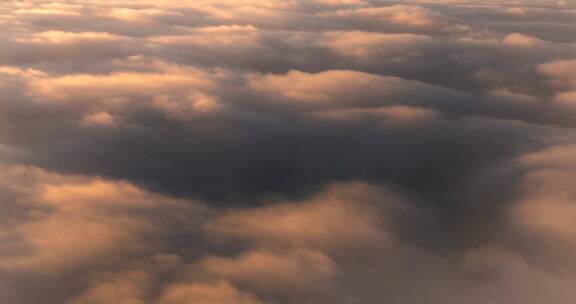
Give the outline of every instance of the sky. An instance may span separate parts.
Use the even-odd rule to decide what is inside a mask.
[[[576,0],[125,0],[0,0],[0,304],[574,304],[576,298]]]

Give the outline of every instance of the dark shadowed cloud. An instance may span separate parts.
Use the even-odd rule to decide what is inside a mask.
[[[480,303],[572,304],[576,299],[576,131],[576,3],[571,1],[365,0],[144,0],[9,1],[0,3],[0,165],[0,303],[12,304],[206,304],[429,303],[433,304]]]

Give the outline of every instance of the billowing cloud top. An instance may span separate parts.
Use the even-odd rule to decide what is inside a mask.
[[[572,1],[522,0],[516,1],[428,0],[54,0],[0,1],[0,304],[344,304],[575,303],[576,295],[576,3]]]

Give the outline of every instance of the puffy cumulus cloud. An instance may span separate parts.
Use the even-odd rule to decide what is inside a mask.
[[[560,42],[574,42],[575,37],[572,33],[575,3],[568,1],[528,1],[514,2],[494,1],[485,1],[481,4],[470,1],[441,1],[445,4],[449,4],[450,13],[454,16],[472,23],[476,26],[491,30],[503,32],[519,32],[546,40]],[[414,1],[425,5],[434,4],[433,1]],[[474,10],[468,9],[473,7]]]
[[[183,70],[167,66],[166,69],[150,72],[117,72],[105,75],[79,74],[51,76],[36,78],[29,81],[29,94],[38,102],[72,102],[76,101],[87,102],[104,102],[108,100],[135,99],[141,97],[155,97],[168,94],[184,94],[181,92],[193,92],[195,87],[202,88],[210,86],[210,80],[199,71],[191,70]]]
[[[521,192],[517,202],[510,211],[510,217],[520,235],[517,239],[526,242],[520,245],[528,247],[531,253],[537,256],[546,256],[545,265],[561,272],[573,273],[576,266],[576,262],[573,258],[576,243],[574,225],[570,218],[575,213],[575,196],[573,183],[576,160],[573,153],[575,148],[573,144],[550,147],[542,151],[531,153],[523,156],[518,160],[527,170],[520,185]],[[543,259],[535,258],[537,263]]]
[[[94,275],[87,288],[74,298],[75,303],[105,303],[111,299],[148,303],[184,303],[200,300],[210,303],[314,303],[325,300],[335,303],[394,301],[400,299],[413,303],[425,302],[442,303],[447,299],[455,303],[466,300],[479,304],[492,299],[515,302],[537,303],[550,299],[560,303],[570,303],[573,296],[574,279],[556,275],[552,268],[542,268],[532,265],[532,252],[526,248],[513,248],[514,242],[502,243],[503,239],[469,246],[456,256],[447,256],[443,253],[406,242],[405,229],[413,225],[422,225],[427,215],[408,208],[418,208],[413,201],[408,201],[382,186],[357,183],[333,185],[318,193],[315,197],[301,201],[280,201],[267,206],[241,210],[233,209],[216,216],[207,222],[208,234],[203,235],[212,243],[212,250],[203,250],[204,255],[196,258],[163,254],[139,261],[125,269]],[[346,209],[354,232],[344,233],[339,230],[343,226],[330,223],[341,220],[337,214],[313,215],[318,204],[328,205],[337,210]],[[274,213],[267,220],[281,223],[278,232],[263,232],[254,229],[251,217],[260,216],[264,213]],[[224,236],[235,238],[249,236],[254,242],[231,245],[229,241],[222,241]],[[285,228],[283,217],[302,223]],[[360,230],[367,230],[356,226],[370,227],[370,237],[366,238]],[[232,218],[236,218],[235,229],[222,228],[230,225]],[[429,229],[435,225],[429,223],[419,228]],[[311,231],[312,237],[308,238],[306,231]],[[420,293],[410,293],[416,287]],[[214,233],[220,236],[213,240]],[[451,290],[456,285],[458,292]],[[328,244],[319,239],[329,240]]]
[[[325,34],[323,44],[334,51],[352,59],[363,60],[368,60],[373,59],[379,55],[384,55],[391,60],[401,60],[412,55],[405,53],[407,49],[419,48],[420,45],[432,42],[432,38],[424,35],[406,34],[388,34],[376,32],[354,31],[338,31]]]
[[[359,246],[386,242],[386,235],[381,232],[382,217],[378,215],[381,204],[397,205],[396,208],[403,208],[398,199],[378,188],[362,184],[345,184],[333,186],[309,201],[301,204],[284,204],[250,210],[236,211],[217,219],[206,226],[207,231],[217,236],[230,237],[250,240],[265,245],[280,246],[284,245],[303,246],[327,250],[354,250]],[[342,240],[347,240],[354,243],[342,244]],[[267,225],[268,221],[273,221],[275,225]],[[345,221],[347,225],[340,225]]]
[[[517,33],[512,33],[514,34],[510,34],[503,38],[503,42],[510,45],[523,46],[529,47],[541,45],[543,41],[537,38]]]
[[[389,106],[387,107],[372,108],[366,109],[356,108],[321,111],[313,113],[311,115],[325,119],[356,123],[364,121],[374,121],[379,124],[412,124],[427,123],[438,118],[438,114],[432,110],[418,107],[404,106]]]
[[[576,298],[576,237],[574,197],[576,128],[575,4],[569,1],[521,0],[517,1],[419,0],[374,1],[370,0],[122,0],[16,1],[0,1],[0,193],[0,302],[12,304],[180,304],[445,303],[573,303]]]
[[[1,299],[18,303],[34,303],[47,296],[47,303],[63,303],[69,299],[72,303],[105,303],[110,301],[121,303],[142,303],[149,292],[144,287],[147,282],[151,282],[149,272],[153,270],[157,272],[171,268],[179,259],[172,255],[162,254],[162,250],[168,250],[171,245],[165,238],[174,236],[181,231],[193,231],[209,214],[202,203],[169,197],[144,190],[126,181],[114,181],[95,177],[59,175],[36,168],[19,166],[3,166],[1,195],[3,212],[0,234],[3,243],[0,247],[0,280],[3,286]],[[146,268],[116,273],[115,269],[147,255],[152,255],[149,263],[142,263]],[[38,287],[38,295],[26,294],[18,290]],[[61,277],[62,286],[51,286],[50,282]],[[38,281],[26,279],[31,276],[44,278]]]
[[[374,30],[379,31],[387,29],[384,31],[418,33],[426,33],[430,32],[439,33],[456,33],[469,30],[468,26],[461,24],[458,20],[447,17],[436,11],[417,5],[408,5],[398,4],[394,5],[377,7],[368,7],[356,9],[341,10],[334,12],[323,13],[329,19],[334,18],[334,22],[343,21],[354,24],[356,28],[372,31]]]
[[[104,32],[99,33],[97,32],[82,32],[78,33],[55,31],[50,31],[46,32],[35,33],[29,37],[23,37],[18,39],[17,41],[45,43],[56,44],[69,44],[76,43],[81,44],[85,43],[102,41],[106,42],[119,41],[123,39],[123,37],[117,36]]]
[[[556,85],[560,87],[565,87],[569,88],[575,86],[574,80],[576,77],[572,69],[576,63],[576,61],[572,59],[573,60],[562,60],[544,63],[538,66],[538,70],[544,75],[549,77],[552,82]]]
[[[56,175],[35,168],[17,167],[4,168],[2,180],[14,197],[12,203],[21,205],[22,214],[14,219],[6,221],[8,225],[3,229],[4,237],[13,241],[4,248],[0,265],[5,269],[32,272],[56,272],[101,263],[120,254],[145,250],[148,245],[143,238],[155,234],[157,230],[162,230],[161,223],[151,219],[145,214],[160,206],[172,212],[181,212],[187,209],[183,202],[144,191],[129,183],[82,177],[68,177]]]
[[[84,116],[81,123],[88,126],[112,126],[116,124],[116,120],[113,116],[106,112],[99,112],[95,113]]]
[[[417,83],[408,82],[401,79],[383,77],[375,75],[353,71],[327,71],[316,74],[310,74],[297,71],[292,71],[284,75],[268,75],[256,77],[250,81],[249,86],[270,96],[287,98],[291,104],[296,102],[316,104],[328,104],[327,107],[331,107],[329,103],[337,103],[334,107],[344,107],[354,103],[378,100],[380,102],[394,102],[394,95],[405,97],[409,91],[422,91],[428,88],[423,85],[419,88]],[[400,90],[405,91],[396,93]],[[366,96],[363,94],[371,94]]]
[[[228,283],[224,282],[218,282],[213,284],[199,283],[179,284],[171,286],[160,299],[159,303],[168,304],[172,304],[189,303],[190,301],[194,301],[198,303],[241,304],[257,304],[262,303],[250,295],[240,291]]]
[[[321,252],[304,249],[299,249],[287,253],[277,254],[265,251],[252,251],[235,258],[209,257],[199,262],[198,268],[201,275],[229,280],[240,285],[246,286],[252,290],[284,294],[316,292],[320,289],[328,289],[330,280],[335,274],[335,263],[327,256]]]
[[[576,60],[558,60],[560,61],[555,61],[544,63],[538,66],[539,72],[545,76],[547,81],[554,89],[555,95],[553,101],[557,104],[566,108],[573,108],[576,95],[576,77],[572,69],[576,64]]]
[[[413,244],[407,230],[438,228],[415,203],[382,186],[359,183],[339,184],[330,186],[306,200],[269,202],[266,206],[218,211],[210,217],[196,210],[179,223],[189,225],[188,233],[180,234],[183,239],[171,239],[181,245],[172,248],[159,246],[149,239],[163,227],[147,231],[145,241],[134,230],[114,248],[106,248],[116,261],[93,261],[72,272],[66,268],[53,268],[51,276],[64,275],[59,284],[60,294],[50,296],[48,303],[100,304],[107,303],[189,303],[194,300],[203,303],[314,303],[325,299],[335,303],[394,301],[401,298],[415,304],[425,300],[440,304],[448,299],[455,302],[468,300],[478,304],[493,298],[531,303],[552,299],[560,303],[570,303],[575,282],[567,277],[557,277],[552,267],[550,271],[531,266],[532,248],[516,247],[516,242],[506,243],[488,242],[468,247],[456,256],[447,256],[441,251],[426,249],[425,243]],[[137,220],[147,219],[152,223],[162,218],[172,221],[182,216],[180,208],[175,212],[164,211],[183,202],[152,193],[140,198],[140,190],[131,185],[111,186],[111,182],[104,182],[106,191],[94,189],[92,177],[79,177],[83,186],[70,186],[70,177],[50,175],[42,179],[70,189],[53,194],[51,186],[42,186],[47,193],[36,194],[44,197],[45,203],[66,202],[70,192],[77,193],[77,203],[92,200],[93,209],[130,208],[130,218]],[[40,285],[39,294],[26,297],[12,290],[3,292],[3,297],[23,303],[33,303],[48,292],[42,289],[50,285],[29,280],[20,281],[19,274],[25,269],[3,268],[2,278],[8,286],[31,287]],[[66,262],[75,261],[85,254],[81,249],[70,252],[59,252]],[[147,249],[140,248],[138,255],[117,251],[139,241]],[[94,235],[76,223],[74,230],[93,241]],[[31,176],[13,176],[24,184],[43,172],[28,173]],[[82,246],[86,241],[67,239],[68,246]],[[139,214],[136,208],[153,208],[155,212],[145,215]],[[190,217],[202,215],[203,227],[194,224]],[[112,219],[102,217],[111,228],[120,228]],[[72,233],[63,228],[59,231],[65,238]],[[90,223],[95,220],[81,216],[79,211],[75,215]],[[58,242],[42,249],[49,253]],[[93,210],[90,217],[98,218],[101,213]],[[84,209],[70,201],[71,209]],[[455,285],[460,290],[457,294],[450,291]],[[267,225],[262,221],[278,223],[278,225]],[[39,271],[38,266],[24,271]],[[418,288],[421,292],[416,294],[409,291]],[[22,222],[36,221],[23,217]],[[91,258],[100,253],[96,249]],[[526,295],[526,286],[532,287]],[[519,225],[515,219],[510,224]],[[174,229],[184,228],[175,224]],[[194,240],[188,238],[195,234]]]
[[[144,303],[147,288],[150,288],[147,284],[149,279],[147,273],[140,271],[128,271],[124,273],[108,275],[108,276],[103,275],[97,280],[86,290],[81,294],[74,298],[71,303],[79,304],[100,303],[113,303],[136,304]]]

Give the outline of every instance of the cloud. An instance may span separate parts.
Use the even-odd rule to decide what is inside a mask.
[[[239,291],[229,284],[224,282],[218,282],[213,284],[196,283],[184,284],[179,284],[171,286],[160,299],[159,303],[166,304],[179,304],[188,303],[192,299],[200,303],[231,304],[257,304],[262,303],[249,294]]]
[[[251,80],[249,85],[257,90],[262,91],[275,97],[282,97],[297,102],[324,103],[335,102],[340,98],[339,103],[352,103],[345,98],[365,100],[371,100],[370,96],[357,96],[362,92],[366,92],[377,95],[380,91],[383,96],[378,97],[390,99],[386,94],[394,95],[394,90],[398,90],[403,85],[402,80],[391,78],[384,78],[379,76],[351,71],[328,71],[317,74],[309,74],[296,71],[292,71],[285,75],[267,75],[258,79]]]
[[[254,251],[245,253],[235,258],[209,257],[200,261],[198,267],[205,276],[229,280],[248,287],[252,290],[261,290],[280,294],[287,293],[311,291],[315,292],[320,288],[324,288],[336,271],[335,263],[327,256],[321,252],[304,249],[299,249],[287,253],[277,254],[264,251]]]
[[[384,124],[398,124],[427,123],[438,118],[435,111],[423,108],[406,106],[391,106],[385,107],[364,109],[358,108],[330,110],[312,113],[313,116],[331,120],[358,123],[358,122],[373,121]]]
[[[520,185],[521,191],[520,197],[516,205],[510,211],[511,220],[516,226],[520,235],[519,239],[526,240],[527,244],[522,245],[529,247],[529,252],[536,255],[542,255],[546,258],[535,260],[543,262],[546,266],[561,272],[565,271],[570,273],[574,271],[576,261],[571,257],[576,247],[576,240],[574,236],[576,227],[569,218],[576,212],[574,197],[573,184],[574,167],[576,160],[573,155],[574,149],[573,145],[552,146],[544,150],[525,155],[519,159],[522,165],[527,167],[528,171]]]
[[[380,30],[385,29],[392,32],[406,32],[415,33],[438,32],[454,32],[467,31],[468,27],[460,24],[455,20],[451,20],[438,12],[416,5],[410,5],[398,4],[387,6],[362,8],[358,9],[343,10],[327,13],[328,18],[335,18],[334,22],[343,21],[349,22],[360,28],[368,30]]]
[[[416,0],[271,0],[15,1],[0,2],[0,187],[0,302],[12,304],[205,303],[239,304],[460,303],[574,303],[576,238],[574,197],[576,107],[574,4],[568,1],[524,0],[520,1]]]
[[[290,245],[297,246],[311,246],[315,248],[327,250],[355,250],[356,247],[386,241],[386,235],[380,232],[381,218],[377,215],[378,207],[362,203],[364,199],[374,200],[380,202],[379,196],[386,197],[387,193],[381,193],[380,189],[361,184],[348,184],[346,185],[335,185],[310,201],[300,204],[292,204],[278,205],[253,210],[235,211],[218,219],[206,226],[207,231],[218,236],[245,239],[274,246]],[[347,240],[353,243],[341,244],[341,240]],[[392,197],[392,201],[383,203],[395,203],[396,198]],[[276,225],[267,225],[268,221],[272,221]],[[345,226],[340,225],[344,220],[348,224]]]
[[[132,73],[120,72],[108,75],[69,75],[45,79],[40,79],[32,82],[31,87],[32,95],[39,101],[45,100],[50,101],[69,101],[73,99],[104,101],[108,99],[134,98],[142,96],[161,95],[164,90],[176,94],[181,90],[186,90],[196,86],[205,86],[210,84],[200,77],[195,77],[190,73],[185,74],[177,71],[173,75],[150,73]]]
[[[148,277],[148,276],[145,272],[137,271],[130,271],[125,273],[112,275],[101,279],[100,280],[70,302],[76,304],[87,304],[110,303],[108,302],[127,304],[139,304],[144,303],[146,292]]]
[[[39,169],[22,167],[8,167],[3,174],[3,180],[18,180],[9,184],[17,198],[12,202],[21,204],[27,211],[3,228],[4,237],[14,241],[9,245],[5,245],[0,263],[1,268],[18,271],[55,273],[101,263],[115,259],[117,255],[144,250],[150,245],[144,238],[153,235],[163,228],[143,214],[159,207],[176,210],[185,209],[179,200],[164,197],[144,191],[129,183],[79,177],[70,177],[55,175]]]

